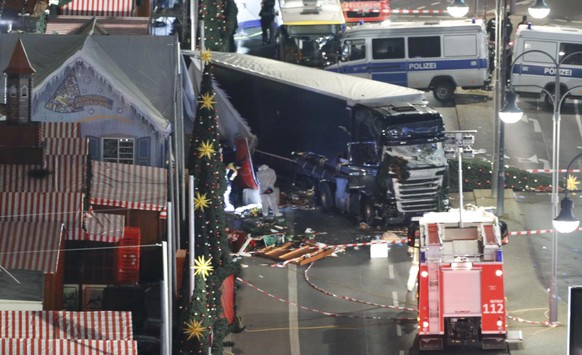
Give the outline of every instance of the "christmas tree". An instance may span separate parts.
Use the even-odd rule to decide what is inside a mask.
[[[201,0],[200,3],[199,19],[204,21],[204,42],[205,48],[215,51],[228,52],[235,52],[234,35],[237,28],[237,16],[238,10],[234,0]]]
[[[197,112],[194,124],[190,146],[188,166],[195,179],[193,208],[195,216],[195,249],[194,281],[189,279],[189,269],[184,272],[181,307],[179,321],[182,327],[182,335],[180,350],[181,354],[205,354],[210,346],[213,354],[222,354],[222,342],[229,329],[227,320],[223,318],[220,289],[224,280],[236,271],[236,266],[230,258],[226,229],[223,196],[226,187],[225,166],[222,160],[212,79],[210,68],[211,51],[205,51],[201,56],[204,66]],[[189,295],[191,282],[194,282],[194,293]]]

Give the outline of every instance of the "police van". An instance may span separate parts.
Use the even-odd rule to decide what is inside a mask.
[[[446,21],[417,23],[409,22],[381,24],[366,24],[347,29],[342,36],[340,62],[325,68],[326,70],[363,77],[398,85],[427,91],[432,90],[435,98],[440,101],[451,101],[457,86],[466,89],[485,88],[489,81],[488,61],[489,57],[486,31],[482,20],[450,20]]]
[[[525,97],[542,97],[548,106],[552,106],[552,98],[548,95],[553,95],[556,81],[556,72],[559,68],[560,95],[567,94],[571,97],[582,97],[582,29],[564,28],[550,26],[520,25],[516,32],[513,57],[514,62],[511,79],[512,86],[516,93]]]

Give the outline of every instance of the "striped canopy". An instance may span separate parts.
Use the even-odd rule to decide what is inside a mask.
[[[133,5],[133,0],[75,0],[62,7],[63,13],[65,15],[99,16],[132,16]]]
[[[138,355],[136,340],[85,340],[51,339],[0,339],[0,354],[30,355],[45,355],[49,354],[70,355],[76,354],[91,355],[102,355],[106,354],[125,355]]]
[[[63,235],[62,225],[58,223],[42,222],[5,222],[0,223],[0,265],[7,269],[16,270],[40,271],[46,273],[55,273],[57,268],[59,253],[61,246]]]
[[[67,239],[74,240],[83,240],[84,236],[82,228],[83,202],[83,193],[68,193],[46,192],[42,193],[30,192],[0,192],[0,221],[41,222],[50,222],[63,223],[67,231]]]
[[[166,207],[167,201],[167,169],[160,168],[96,161],[92,161],[92,176],[90,200],[90,204],[120,207],[129,209],[153,211],[162,211]]]
[[[132,319],[131,312],[112,311],[75,312],[71,311],[0,311],[0,338],[5,339],[69,339],[102,340],[133,340]],[[3,355],[10,353],[0,351]]]

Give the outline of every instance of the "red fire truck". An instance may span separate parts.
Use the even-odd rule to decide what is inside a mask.
[[[389,0],[342,0],[341,3],[345,20],[347,24],[359,23],[360,21],[367,22],[381,22],[389,19],[390,11]]]
[[[418,338],[420,350],[441,350],[445,347],[457,345],[479,345],[484,349],[504,349],[506,337],[506,315],[504,289],[501,224],[493,213],[483,209],[453,211],[428,213],[419,219],[419,248],[420,253],[418,279]]]

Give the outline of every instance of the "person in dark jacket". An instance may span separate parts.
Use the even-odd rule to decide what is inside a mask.
[[[273,25],[275,17],[275,4],[274,0],[263,0],[261,4],[261,9],[259,14],[260,18],[262,33],[262,39],[264,45],[271,42],[273,35]]]

